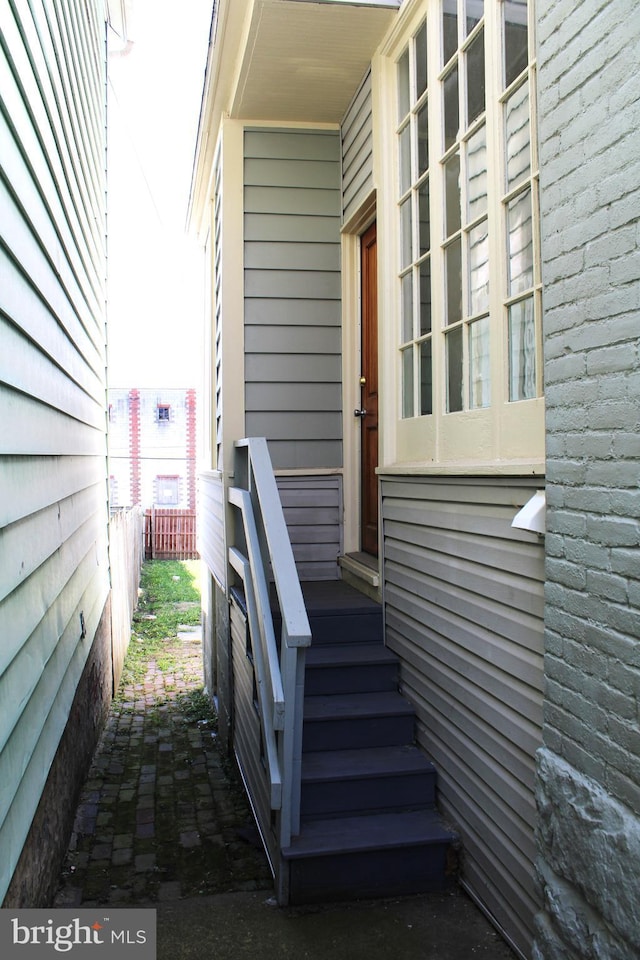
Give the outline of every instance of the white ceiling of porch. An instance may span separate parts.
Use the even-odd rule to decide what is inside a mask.
[[[242,119],[323,122],[335,123],[341,120],[366,70],[372,54],[398,11],[376,7],[292,0],[255,0],[232,107],[232,116]]]

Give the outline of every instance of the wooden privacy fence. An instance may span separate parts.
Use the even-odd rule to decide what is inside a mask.
[[[188,510],[151,508],[145,511],[145,559],[172,560],[198,559],[196,533],[196,513]]]
[[[141,508],[136,506],[129,508],[116,508],[111,513],[109,527],[109,551],[111,574],[112,664],[113,662],[113,693],[117,690],[121,677],[123,664],[130,640],[132,616],[137,607],[142,559],[144,520]]]

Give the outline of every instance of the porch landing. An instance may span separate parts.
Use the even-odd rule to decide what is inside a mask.
[[[323,581],[312,581],[300,583],[310,619],[316,616],[323,616],[342,613],[346,609],[380,611],[380,604],[343,580],[327,580]]]

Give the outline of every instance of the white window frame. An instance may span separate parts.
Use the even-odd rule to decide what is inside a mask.
[[[533,232],[535,273],[530,295],[535,308],[536,396],[511,402],[509,396],[507,308],[522,295],[507,295],[505,197],[505,160],[503,154],[502,113],[506,99],[522,81],[521,76],[505,90],[501,86],[501,68],[492,52],[501,48],[501,12],[504,0],[485,0],[484,22],[469,33],[464,42],[468,46],[482,28],[485,36],[487,70],[485,113],[487,135],[488,197],[490,278],[489,300],[491,405],[472,408],[466,384],[464,410],[446,412],[444,293],[443,277],[445,238],[442,158],[451,154],[443,151],[441,80],[446,71],[441,50],[441,3],[413,0],[405,5],[392,33],[374,61],[374,86],[380,122],[376,126],[379,155],[379,253],[383,267],[380,293],[382,326],[381,362],[386,402],[382,432],[381,468],[406,472],[443,471],[470,473],[544,472],[544,403],[542,392],[541,292],[539,222],[537,217]],[[428,66],[430,214],[431,223],[433,378],[433,410],[432,414],[402,417],[401,327],[402,315],[400,274],[399,167],[397,88],[397,62],[425,18],[427,25]],[[535,131],[535,91],[534,0],[528,0],[529,62],[526,73],[530,87],[532,127]],[[534,203],[538,203],[538,161],[535,139],[532,135],[531,186]],[[478,119],[456,139],[459,144],[466,142],[482,123]],[[476,224],[477,218],[463,221],[462,229]],[[469,324],[475,317],[463,313],[462,324]],[[463,69],[459,89],[465,89]]]

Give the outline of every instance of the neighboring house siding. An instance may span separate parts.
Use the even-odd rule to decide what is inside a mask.
[[[104,285],[105,113],[105,29],[102,3],[71,1],[46,3],[4,2],[0,19],[0,139],[3,147],[0,186],[0,405],[3,412],[0,446],[0,902],[15,877],[4,904],[34,906],[47,902],[75,804],[74,791],[86,771],[104,703],[111,697],[108,596]]]
[[[575,3],[569,12],[546,0],[538,0],[541,192],[547,430],[546,689],[544,747],[539,756],[539,866],[545,909],[537,920],[536,957],[639,957],[638,880],[640,873],[640,744],[638,733],[640,610],[640,484],[638,310],[640,302],[638,158],[640,154],[640,90],[637,70],[640,30],[637,5],[629,0],[613,0],[608,4]]]
[[[223,390],[222,367],[222,294],[223,280],[222,257],[223,228],[222,215],[222,174],[221,149],[218,149],[215,165],[214,176],[213,221],[213,254],[214,258],[212,274],[213,278],[213,333],[212,353],[213,373],[211,383],[212,395],[210,402],[212,407],[213,427],[210,439],[212,458],[211,465],[218,470],[223,470]],[[209,244],[207,261],[210,262],[211,244]]]
[[[110,473],[115,481],[116,502],[112,499],[111,506],[140,505],[147,509],[154,506],[179,508],[195,512],[196,502],[195,468],[196,450],[196,394],[194,389],[172,388],[110,388],[108,392],[109,410],[109,445]]]
[[[341,128],[342,158],[342,208],[343,222],[347,222],[358,210],[373,188],[373,137],[371,75],[369,70],[345,115]]]
[[[461,834],[463,849],[461,878],[475,896],[487,907],[525,956],[529,954],[533,917],[537,907],[534,885],[534,755],[541,743],[544,556],[539,536],[510,528],[516,512],[535,491],[537,481],[476,479],[382,478],[382,515],[384,527],[384,589],[387,645],[401,656],[401,688],[418,709],[418,740],[437,764],[440,806]]]
[[[342,464],[340,254],[340,144],[338,132],[268,129],[246,130],[244,151],[245,387],[246,436],[267,436],[274,469],[339,468]]]

